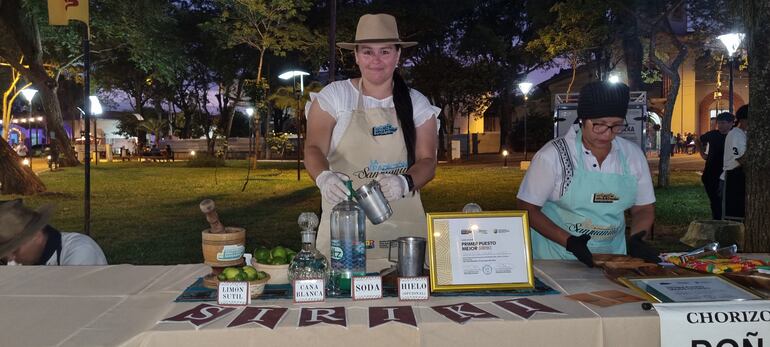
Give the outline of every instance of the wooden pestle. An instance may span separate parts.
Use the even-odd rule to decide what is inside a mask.
[[[214,201],[210,199],[206,199],[200,202],[199,206],[201,210],[205,215],[207,220],[211,227],[210,232],[213,233],[225,233],[225,228],[219,219]]]

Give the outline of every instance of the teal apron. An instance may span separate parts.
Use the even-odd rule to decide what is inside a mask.
[[[582,128],[576,135],[577,164],[570,184],[566,191],[558,201],[546,201],[541,210],[552,222],[572,235],[579,236],[586,233],[591,236],[588,247],[592,253],[626,254],[625,222],[624,211],[634,205],[637,191],[637,180],[630,172],[625,156],[618,150],[623,168],[623,174],[615,174],[587,171],[584,166],[582,138]],[[562,246],[550,240],[531,228],[530,232],[532,241],[534,259],[576,259],[574,255]]]

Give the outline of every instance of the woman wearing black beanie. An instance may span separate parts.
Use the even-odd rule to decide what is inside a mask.
[[[625,120],[629,99],[629,89],[625,84],[596,81],[585,85],[580,92],[577,110],[579,121],[565,136],[552,140],[535,155],[517,195],[519,207],[529,212],[533,253],[535,259],[577,259],[592,268],[592,253],[627,254],[653,262],[659,262],[658,252],[642,240],[645,234],[653,226],[655,197],[646,158],[637,144],[617,136],[628,126]],[[624,212],[630,210],[631,220],[630,237],[626,237],[626,226]]]

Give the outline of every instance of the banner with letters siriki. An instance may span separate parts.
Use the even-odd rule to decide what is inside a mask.
[[[201,304],[194,307],[159,321],[159,323],[184,323],[192,325],[196,329],[200,329],[213,322],[230,316],[227,328],[239,327],[246,325],[255,325],[270,329],[274,329],[286,316],[290,309],[284,307],[262,306],[229,307],[209,304]],[[501,319],[500,313],[492,313],[477,303],[460,302],[456,304],[429,306],[429,308],[443,318],[458,324],[464,324],[470,321],[480,321]],[[335,306],[337,307],[299,307],[299,312],[296,323],[288,323],[296,327],[306,327],[320,324],[335,325],[347,328],[348,324],[348,311],[351,307]],[[392,306],[368,307],[368,328],[375,328],[388,323],[398,323],[417,328],[420,324],[413,306],[401,304]],[[560,311],[529,298],[517,298],[506,300],[495,301],[491,303],[506,313],[519,319],[530,320],[536,313],[555,315],[566,315]]]
[[[749,347],[770,346],[770,301],[760,300],[742,301],[653,304],[660,317],[661,337],[661,347],[733,347]]]

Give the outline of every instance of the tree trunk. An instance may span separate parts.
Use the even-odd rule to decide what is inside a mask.
[[[327,3],[329,7],[330,15],[330,25],[328,34],[329,56],[328,84],[335,81],[336,63],[336,0],[328,0]]]
[[[642,76],[643,56],[643,48],[640,40],[638,28],[635,16],[622,16],[628,19],[624,24],[623,29],[622,44],[624,56],[624,60],[626,64],[626,71],[629,89],[633,91],[642,90],[643,86]]]
[[[669,22],[665,18],[660,21],[655,23],[658,29],[662,29],[662,33],[668,36],[678,51],[671,64],[667,64],[656,55],[656,46],[658,31],[654,29],[650,34],[649,57],[652,62],[667,76],[671,79],[671,88],[668,93],[662,121],[662,127],[661,148],[659,162],[659,166],[658,187],[669,187],[669,168],[671,149],[670,143],[671,131],[671,125],[675,103],[678,95],[681,82],[681,78],[679,74],[679,68],[687,56],[688,52],[687,46],[683,45],[674,34]]]
[[[41,88],[41,99],[43,103],[48,130],[54,132],[55,138],[53,143],[58,149],[61,155],[60,160],[60,165],[65,166],[76,166],[80,164],[75,154],[71,141],[63,125],[64,121],[62,116],[58,94],[55,87],[51,89],[47,88]]]
[[[0,193],[5,194],[11,194],[30,195],[43,192],[47,189],[39,178],[30,168],[21,164],[21,158],[12,150],[10,145],[0,136]]]
[[[576,78],[576,73],[578,66],[577,58],[576,57],[574,58],[570,58],[570,64],[572,68],[572,75],[569,83],[567,89],[566,94],[569,95],[571,91],[574,82]]]
[[[253,165],[255,168],[260,155],[262,148],[260,145],[260,138],[261,134],[260,127],[260,122],[265,120],[270,117],[266,115],[260,115],[258,110],[255,115],[255,149],[256,147],[255,159]],[[257,74],[257,88],[263,88],[263,84],[261,83],[262,75],[262,71],[264,60],[265,49],[260,49],[260,55]],[[268,96],[265,90],[260,93],[260,97],[265,98]],[[265,141],[265,150],[269,152],[269,148],[267,148],[267,141]],[[265,102],[265,99],[257,101],[260,102]],[[261,108],[256,108],[259,110]]]
[[[667,96],[661,127],[661,146],[659,159],[658,178],[657,187],[669,187],[669,168],[671,153],[671,138],[673,135],[671,131],[671,126],[674,106],[678,95],[678,91],[680,83],[680,77],[678,73],[678,69],[675,69],[675,74],[670,77],[671,81],[671,88]]]
[[[4,42],[0,47],[0,56],[4,57],[6,61],[29,81],[41,92],[41,99],[44,107],[46,120],[49,129],[56,133],[56,144],[61,151],[61,166],[75,166],[80,164],[75,158],[74,150],[64,129],[61,108],[56,90],[58,86],[56,81],[49,76],[43,65],[42,58],[43,54],[40,42],[40,34],[31,13],[27,13],[24,6],[18,1],[0,1],[0,31],[13,38],[13,42]],[[19,63],[18,57],[24,55],[27,67]]]
[[[767,44],[767,38],[770,33],[770,25],[765,18],[770,18],[770,4],[766,1],[752,1],[742,0],[745,22],[748,33],[747,45],[750,56],[749,63],[749,71],[751,78],[749,87],[751,103],[747,144],[747,153],[743,156],[748,158],[746,168],[746,217],[745,221],[746,229],[745,252],[770,252],[770,232],[766,229],[770,222],[770,181],[766,177],[770,169],[770,48]]]

